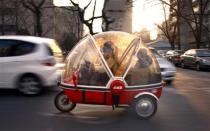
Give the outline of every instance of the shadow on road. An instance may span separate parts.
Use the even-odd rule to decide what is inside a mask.
[[[21,96],[20,92],[18,90],[12,89],[0,89],[0,97],[5,96]]]

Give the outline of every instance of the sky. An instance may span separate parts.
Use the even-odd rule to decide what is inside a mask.
[[[154,39],[156,38],[157,34],[157,29],[156,24],[160,24],[164,20],[162,7],[158,1],[156,0],[136,0],[133,4],[133,13],[132,30],[133,32],[137,32],[141,30],[143,28],[145,28],[150,31],[151,38]]]
[[[150,32],[151,38],[154,39],[156,38],[157,34],[157,29],[155,25],[155,24],[159,23],[158,24],[162,22],[164,18],[163,19],[163,15],[162,6],[159,4],[157,4],[156,0],[135,0],[135,2],[133,3],[133,7],[132,11],[133,11],[132,17],[133,15],[132,24],[132,30],[133,32],[137,32],[141,30],[143,28],[147,28]],[[97,0],[96,12],[95,16],[100,16],[103,5],[104,0]],[[70,1],[68,0],[54,0],[54,5],[59,6],[63,6],[70,5]],[[101,32],[101,25],[102,21],[103,20],[99,19],[95,21],[94,22],[94,31],[97,32]],[[92,3],[89,7],[87,12],[90,12],[86,14],[86,18],[87,18],[91,17],[92,13],[93,5]],[[74,0],[75,2],[78,1],[81,6],[83,7],[88,4],[88,0]],[[99,1],[101,2],[98,2]],[[151,2],[148,2],[149,1]]]

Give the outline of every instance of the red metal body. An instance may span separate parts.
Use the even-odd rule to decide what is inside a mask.
[[[113,105],[113,92],[110,90],[94,90],[75,88],[65,88],[64,91],[71,101],[76,103],[87,104],[91,104],[108,105]],[[162,86],[159,87],[142,89],[126,89],[122,92],[119,95],[119,105],[127,105],[131,104],[133,100],[138,94],[145,93],[149,93],[153,94],[158,98],[160,98],[162,91]]]

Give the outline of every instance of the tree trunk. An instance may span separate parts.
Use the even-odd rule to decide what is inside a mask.
[[[180,35],[180,17],[177,13],[177,37],[176,35],[177,40],[178,50],[181,50]],[[177,8],[178,12],[180,12],[180,8],[181,4],[180,6],[181,2],[179,1],[177,1],[178,5],[177,3]]]
[[[36,16],[36,26],[37,30],[37,34],[40,38],[42,35],[42,30],[41,17],[41,12],[39,11],[37,11]]]
[[[198,38],[196,40],[196,48],[199,49],[200,49],[201,38],[198,36]]]
[[[2,32],[1,36],[2,35],[6,34],[4,32],[4,19],[5,15],[4,12],[5,11],[1,12],[1,20],[2,22],[1,27],[2,25],[1,34]],[[4,10],[4,0],[1,0],[1,9]]]
[[[169,40],[170,46],[171,44],[171,49],[174,50],[175,50],[175,44],[174,40]]]

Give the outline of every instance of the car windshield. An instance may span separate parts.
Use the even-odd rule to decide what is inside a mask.
[[[179,50],[177,50],[173,53],[177,55],[183,54],[183,51]]]
[[[210,50],[198,50],[197,52],[198,56],[203,57],[210,57]]]

